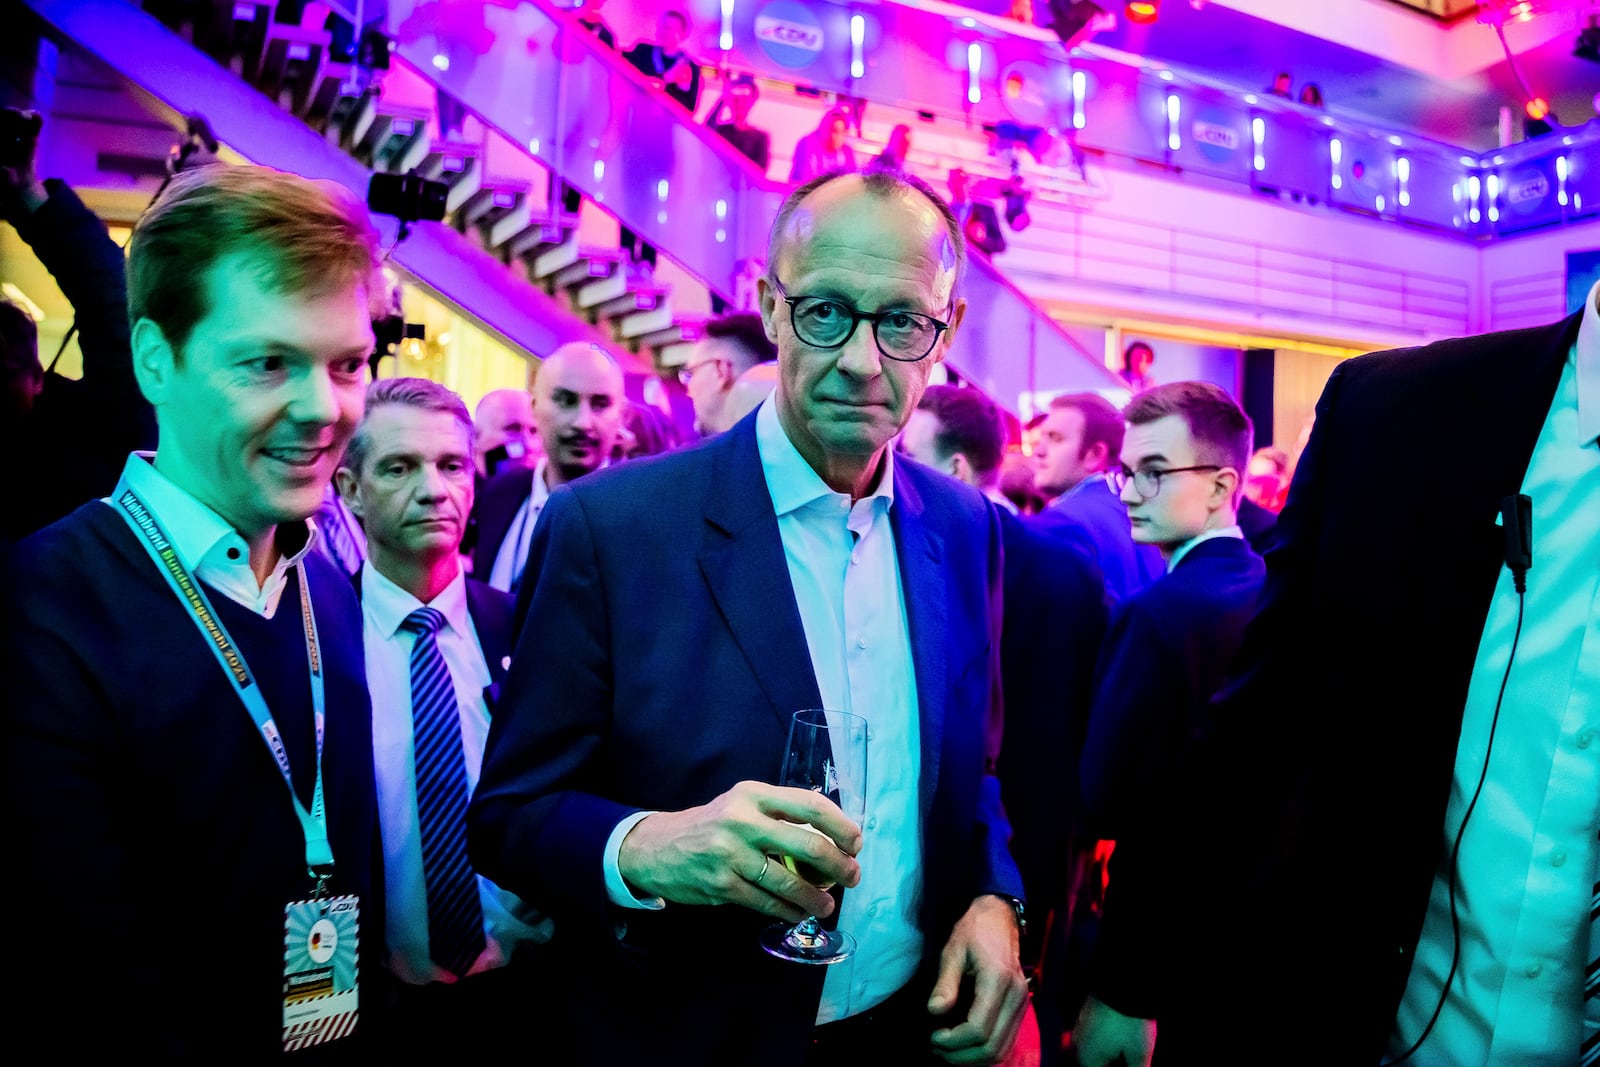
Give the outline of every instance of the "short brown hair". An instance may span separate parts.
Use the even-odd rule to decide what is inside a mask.
[[[341,465],[360,475],[370,447],[369,420],[375,411],[384,406],[402,406],[452,415],[465,431],[467,439],[467,454],[471,456],[476,436],[475,426],[465,403],[458,394],[444,386],[427,379],[411,377],[381,379],[372,383],[367,390],[363,416],[348,445]]]
[[[947,459],[957,453],[965,455],[979,478],[986,482],[996,473],[1002,462],[1005,444],[1002,420],[999,410],[992,400],[975,388],[946,385],[930,385],[925,391],[917,408],[930,413],[940,426],[934,436],[934,446],[941,459]]]
[[[1051,410],[1071,409],[1080,412],[1084,423],[1080,447],[1080,457],[1097,443],[1106,443],[1108,458],[1113,464],[1120,453],[1125,433],[1123,415],[1109,401],[1095,393],[1084,392],[1056,396],[1049,402]]]
[[[194,328],[209,312],[206,279],[214,264],[236,253],[250,256],[259,281],[277,294],[295,294],[318,291],[370,278],[378,264],[377,238],[363,205],[341,187],[262,167],[213,164],[178,174],[136,225],[131,241],[128,268],[129,321],[152,320],[179,357]]]
[[[751,312],[739,312],[712,319],[704,324],[704,337],[731,340],[744,356],[733,369],[735,376],[751,367],[777,358],[777,348],[766,335],[761,316]]]
[[[1144,425],[1170,415],[1180,416],[1187,425],[1200,462],[1232,467],[1240,474],[1241,482],[1250,457],[1253,443],[1253,427],[1250,419],[1233,399],[1219,386],[1204,381],[1182,381],[1156,386],[1135,395],[1124,409],[1123,416],[1130,425]]]
[[[769,234],[767,260],[769,274],[775,274],[778,269],[778,256],[784,249],[788,224],[801,203],[812,193],[831,182],[845,177],[858,176],[862,179],[867,194],[883,199],[895,195],[916,194],[928,201],[938,212],[945,225],[956,259],[956,285],[952,295],[960,292],[961,282],[965,275],[968,255],[962,227],[947,202],[924,180],[904,171],[887,168],[870,168],[864,172],[832,171],[818,176],[800,186],[788,195],[778,209]]]

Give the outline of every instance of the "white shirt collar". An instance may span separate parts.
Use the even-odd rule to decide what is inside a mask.
[[[266,581],[258,583],[251,568],[248,543],[227,521],[154,467],[155,452],[136,451],[127,458],[120,485],[132,489],[153,511],[183,564],[200,580],[254,611],[271,617],[290,570],[314,548],[319,534],[313,522],[304,520],[305,541],[290,554],[282,554]],[[280,550],[292,544],[301,526],[281,523],[276,534]],[[108,497],[106,502],[116,506],[116,500]]]
[[[1581,439],[1586,446],[1600,436],[1600,281],[1588,293],[1573,351],[1576,368],[1578,400],[1578,422]]]
[[[363,565],[361,591],[364,611],[385,638],[392,638],[399,630],[405,619],[424,604],[412,593],[402,588],[378,571],[369,558]],[[443,613],[448,627],[461,637],[471,633],[465,587],[465,576],[458,565],[456,575],[446,587],[426,605]]]
[[[787,436],[777,415],[775,393],[764,400],[757,413],[756,430],[758,449],[765,479],[777,515],[782,516],[821,499],[842,498],[848,502],[848,495],[836,492],[828,486],[798,451]],[[885,509],[892,506],[894,498],[893,482],[894,453],[892,448],[885,448],[877,485],[865,499],[881,499]]]
[[[1191,550],[1198,545],[1209,540],[1224,537],[1244,540],[1242,528],[1237,525],[1228,526],[1204,531],[1182,544],[1173,554],[1167,566],[1167,573],[1171,573]]]

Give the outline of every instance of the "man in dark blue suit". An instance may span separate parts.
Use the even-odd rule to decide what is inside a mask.
[[[1255,608],[1266,569],[1237,524],[1236,510],[1252,438],[1251,420],[1221,388],[1206,382],[1179,382],[1155,387],[1135,396],[1126,409],[1127,430],[1118,471],[1111,479],[1127,506],[1135,540],[1158,547],[1168,572],[1117,608],[1101,657],[1079,776],[1085,829],[1098,838],[1115,841],[1118,857],[1156,848],[1155,833],[1170,817],[1164,789],[1207,701],[1219,688]],[[1098,936],[1094,948],[1095,992],[1114,998],[1123,993],[1101,961],[1114,961],[1120,949],[1112,937]],[[1101,1003],[1090,998],[1077,1034],[1080,1058],[1097,1064],[1092,1025]],[[1112,892],[1121,859],[1113,859]]]
[[[343,500],[365,530],[368,558],[354,580],[361,595],[366,673],[373,709],[374,748],[387,903],[384,998],[387,1050],[398,1061],[498,1051],[523,1031],[522,1005],[552,1001],[557,971],[543,955],[553,927],[540,913],[462,864],[452,872],[451,857],[465,860],[465,799],[477,778],[491,715],[509,662],[514,601],[509,595],[464,576],[459,550],[474,496],[473,423],[459,395],[424,378],[378,380],[368,391],[366,410],[336,477]],[[446,700],[429,699],[428,673],[418,674],[419,657],[432,646],[450,682]],[[446,927],[453,901],[467,916],[457,928]],[[415,621],[436,612],[436,627],[423,634]],[[451,959],[451,944],[458,939],[465,946]],[[434,802],[454,790],[455,804]],[[551,1038],[563,1039],[569,1031],[554,1029]],[[558,1053],[547,1038],[544,1053]]]
[[[895,457],[890,447],[962,322],[963,239],[946,205],[916,178],[888,172],[823,177],[794,191],[778,212],[760,291],[763,321],[780,354],[775,394],[731,430],[696,448],[604,472],[553,494],[537,530],[518,608],[525,623],[469,817],[473,862],[499,884],[548,906],[575,961],[570,984],[593,1062],[630,1064],[668,1057],[699,1064],[994,1062],[1013,1044],[1027,995],[1018,959],[1022,892],[991,767],[997,673],[1001,544],[994,512],[978,493]],[[793,712],[817,706],[852,711],[871,722],[865,822],[859,827],[821,794],[776,786]],[[765,955],[756,941],[764,926],[813,913],[857,938],[857,953],[833,967],[806,966]],[[840,902],[770,858],[797,855],[845,891]]]
[[[1122,599],[1140,590],[1162,572],[1159,555],[1151,546],[1138,544],[1131,535],[1126,506],[1107,483],[1105,475],[1115,469],[1125,432],[1121,415],[1107,400],[1091,392],[1054,397],[1033,451],[1037,467],[1034,486],[1051,502],[1033,521],[1034,528],[1083,545],[1096,560],[1104,576],[1108,593],[1115,599]]]

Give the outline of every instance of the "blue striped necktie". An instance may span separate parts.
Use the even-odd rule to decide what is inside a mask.
[[[1600,1063],[1600,881],[1596,881],[1591,899],[1589,949],[1584,992],[1583,1011],[1583,1036],[1580,1058],[1581,1067],[1589,1067]]]
[[[437,632],[446,620],[434,607],[420,607],[403,620],[400,628],[416,635],[409,660],[415,752],[414,768],[424,881],[426,889],[430,955],[436,964],[458,976],[466,975],[485,947],[483,917],[476,875],[467,857],[465,823],[469,794],[463,752],[459,707],[451,674],[437,644]]]

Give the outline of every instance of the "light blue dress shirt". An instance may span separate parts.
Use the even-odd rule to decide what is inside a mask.
[[[1453,990],[1429,1039],[1410,1061],[1419,1067],[1505,1064],[1520,1067],[1572,1067],[1582,1039],[1584,973],[1591,949],[1590,895],[1597,876],[1597,830],[1600,824],[1600,530],[1600,323],[1594,288],[1521,487],[1533,504],[1533,563],[1528,571],[1524,620],[1493,741],[1484,789],[1462,842],[1456,898],[1461,930],[1461,959]],[[1452,955],[1453,935],[1448,899],[1449,853],[1483,768],[1495,703],[1512,645],[1518,601],[1509,569],[1502,569],[1483,630],[1467,698],[1442,840],[1443,852],[1419,945],[1389,1045],[1391,1057],[1409,1047],[1423,1031],[1437,1004]]]
[[[363,566],[361,582],[366,675],[372,703],[373,742],[385,877],[387,966],[401,981],[415,985],[456,980],[431,960],[416,792],[413,712],[410,687],[410,656],[416,637],[399,627],[423,603],[380,573],[369,560]],[[437,634],[437,645],[451,673],[460,712],[464,760],[469,790],[477,786],[490,719],[483,691],[492,681],[468,607],[464,576],[460,574],[430,602],[447,620]],[[512,894],[479,875],[479,894],[485,922],[486,944],[469,975],[504,965],[519,946],[546,942],[554,931],[551,921]]]

